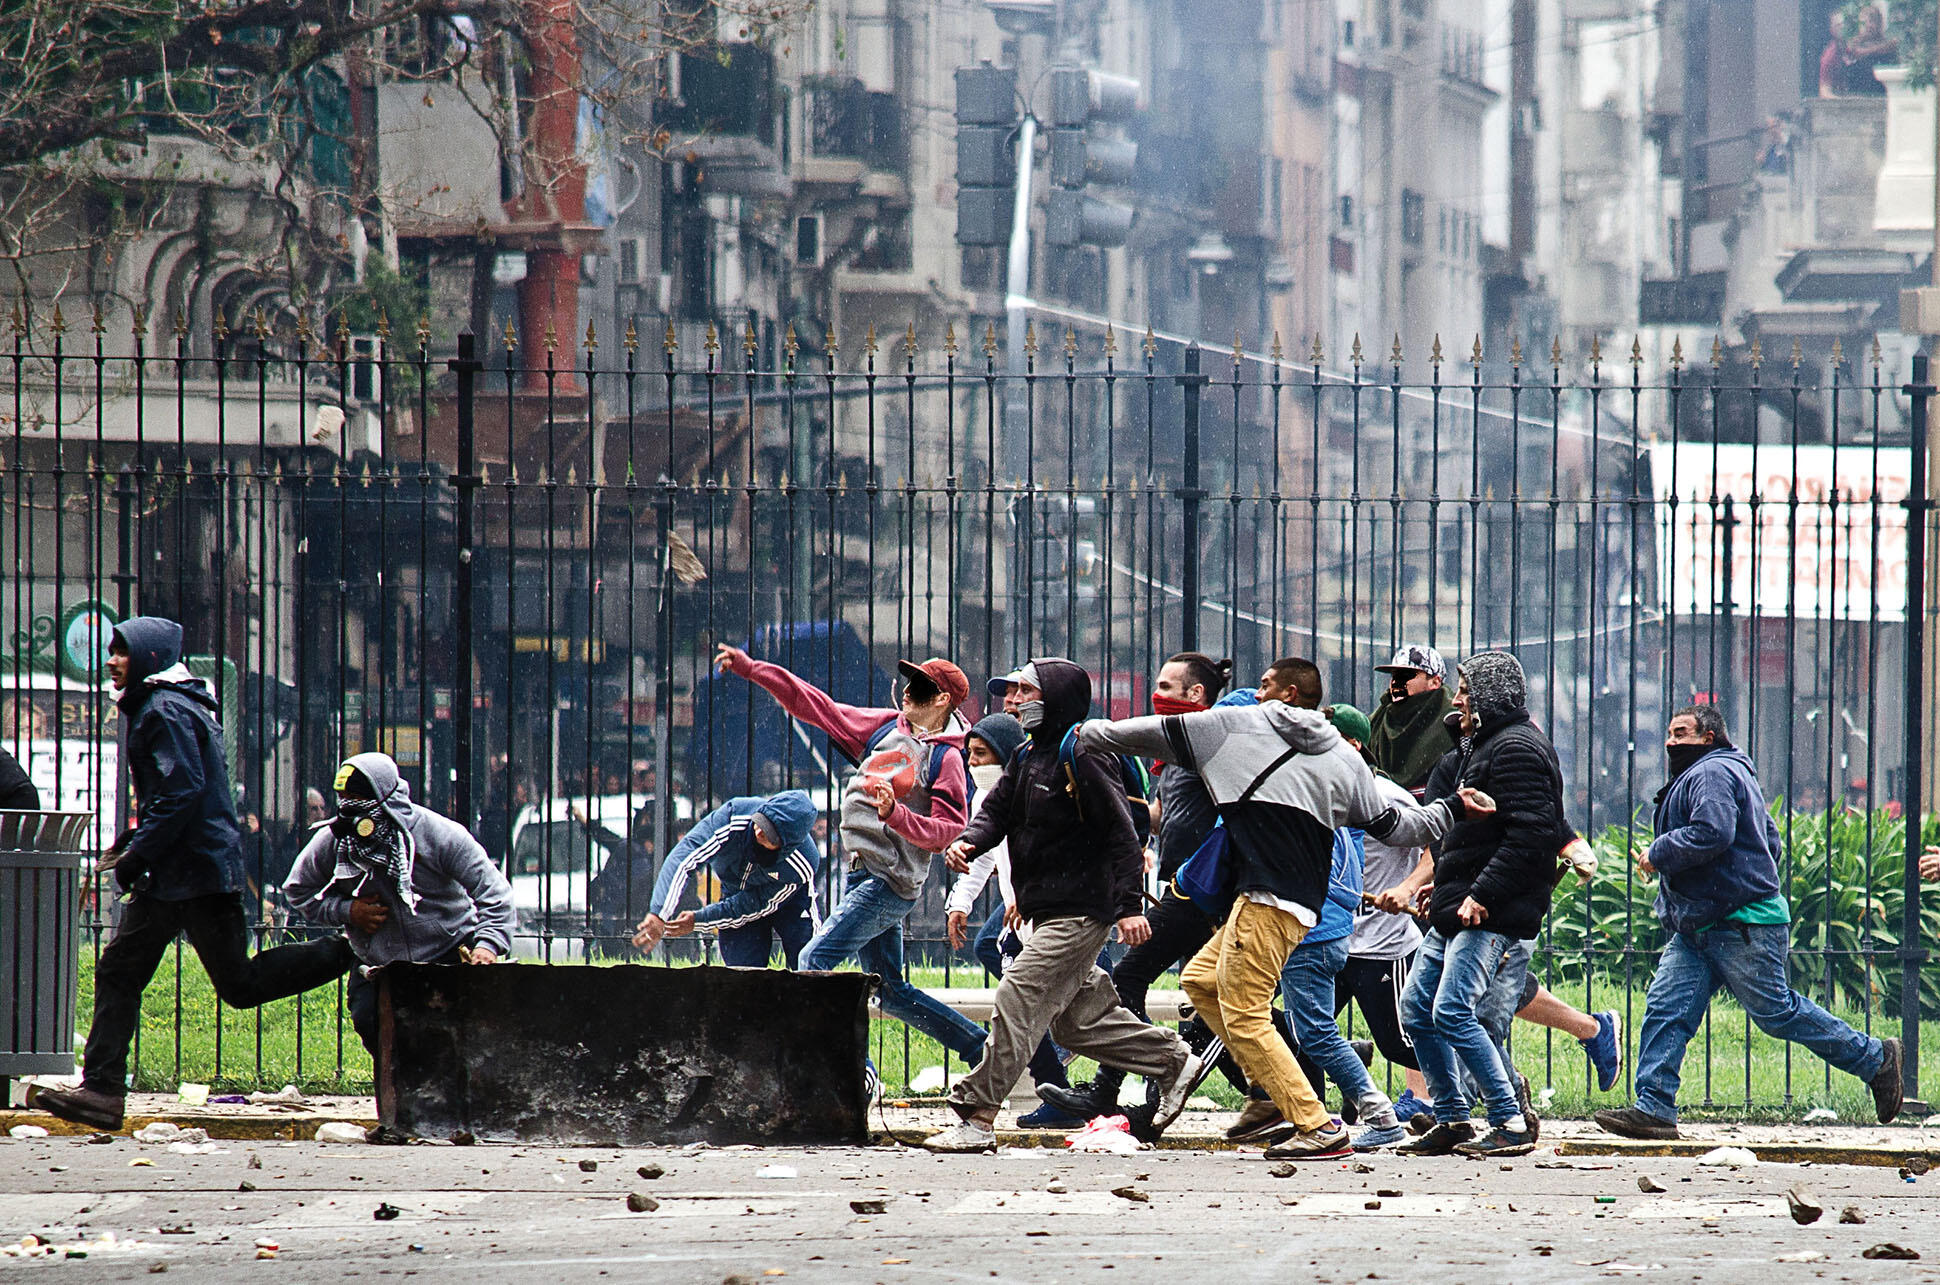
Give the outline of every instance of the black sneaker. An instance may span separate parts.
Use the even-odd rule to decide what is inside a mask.
[[[1535,1131],[1529,1128],[1521,1132],[1513,1132],[1501,1126],[1494,1126],[1484,1138],[1459,1144],[1454,1148],[1457,1153],[1476,1158],[1517,1156],[1526,1155],[1534,1150],[1536,1143]]]
[[[1436,1123],[1428,1132],[1394,1149],[1396,1153],[1425,1156],[1440,1156],[1454,1154],[1459,1146],[1473,1141],[1475,1136],[1474,1126],[1466,1121]]]
[[[1881,1067],[1869,1083],[1873,1095],[1878,1121],[1883,1124],[1893,1121],[1900,1112],[1903,1104],[1904,1090],[1902,1071],[1902,1044],[1899,1038],[1887,1038],[1882,1041],[1884,1054]]]
[[[47,1111],[61,1119],[110,1131],[122,1128],[124,1118],[125,1096],[103,1092],[84,1085],[72,1090],[37,1088],[30,1102],[30,1106]]]
[[[1279,1107],[1269,1099],[1249,1099],[1234,1125],[1227,1129],[1224,1136],[1228,1141],[1245,1141],[1263,1137],[1286,1128],[1286,1121]]]
[[[1051,1084],[1036,1085],[1036,1094],[1040,1100],[1062,1112],[1065,1116],[1081,1120],[1088,1120],[1101,1115],[1118,1113],[1117,1102],[1103,1103],[1098,1101],[1092,1084],[1086,1083],[1070,1087]]]
[[[1601,1129],[1622,1137],[1643,1140],[1674,1140],[1680,1137],[1676,1123],[1643,1111],[1635,1107],[1599,1110],[1594,1113],[1594,1121]]]

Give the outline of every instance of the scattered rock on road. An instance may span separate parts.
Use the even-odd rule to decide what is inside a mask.
[[[1646,1194],[1663,1194],[1668,1190],[1653,1178],[1647,1175],[1640,1175],[1637,1179],[1637,1185],[1640,1191]]]
[[[636,1172],[642,1179],[653,1180],[662,1177],[666,1172],[663,1166],[656,1163],[639,1166]]]
[[[1140,1189],[1128,1185],[1112,1189],[1112,1194],[1126,1200],[1138,1203],[1149,1203],[1149,1194]]]
[[[1885,1242],[1868,1248],[1862,1252],[1862,1257],[1869,1260],[1918,1260],[1921,1256],[1917,1251],[1891,1242]]]
[[[1839,1219],[1839,1223],[1851,1225],[1863,1224],[1868,1221],[1866,1216],[1860,1207],[1856,1205],[1847,1205],[1842,1209]]]
[[[886,1211],[886,1201],[881,1199],[859,1199],[848,1202],[853,1213],[860,1215],[868,1215],[881,1214]]]
[[[395,1220],[401,1213],[400,1209],[386,1202],[380,1202],[379,1206],[374,1210],[372,1216],[374,1220],[383,1221]]]
[[[580,1171],[589,1173],[597,1171],[598,1167],[597,1161],[589,1158],[578,1160],[578,1167]]]
[[[1823,1215],[1824,1207],[1810,1189],[1803,1184],[1797,1184],[1787,1190],[1786,1196],[1788,1207],[1793,1220],[1800,1225],[1808,1225],[1814,1223]]]
[[[658,1209],[660,1201],[649,1195],[641,1192],[633,1192],[627,1196],[627,1207],[630,1212],[639,1213],[652,1212]]]

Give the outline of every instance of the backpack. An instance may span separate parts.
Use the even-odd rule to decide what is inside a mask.
[[[1143,761],[1133,755],[1117,754],[1117,759],[1136,835],[1141,846],[1149,841],[1151,830],[1150,798],[1151,776]],[[1083,815],[1081,799],[1076,788],[1075,775],[1078,723],[1065,731],[1059,746],[1058,762],[1082,821]],[[1020,760],[1030,752],[1029,739],[1017,751],[1015,758]]]

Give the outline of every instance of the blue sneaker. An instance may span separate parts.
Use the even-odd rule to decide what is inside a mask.
[[[1417,1116],[1424,1114],[1432,1115],[1433,1109],[1431,1104],[1417,1097],[1411,1089],[1406,1089],[1400,1098],[1396,1099],[1393,1104],[1397,1119],[1404,1126]]]
[[[1019,1116],[1016,1121],[1017,1127],[1025,1129],[1059,1130],[1070,1131],[1084,1129],[1088,1123],[1086,1119],[1072,1116],[1046,1101],[1030,1112]]]
[[[1599,1091],[1609,1092],[1617,1082],[1621,1071],[1623,1050],[1619,1015],[1614,1010],[1594,1014],[1599,1029],[1597,1035],[1590,1039],[1581,1042],[1595,1069]]]
[[[1404,1141],[1410,1136],[1407,1131],[1400,1123],[1387,1126],[1370,1126],[1362,1130],[1352,1143],[1352,1149],[1356,1152],[1368,1152],[1395,1145]]]

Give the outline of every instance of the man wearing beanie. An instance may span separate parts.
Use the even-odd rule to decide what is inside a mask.
[[[1092,686],[1085,670],[1067,659],[1033,660],[1020,675],[1018,720],[1030,736],[1028,750],[1013,759],[965,832],[948,850],[948,863],[959,872],[1002,839],[1008,845],[1017,912],[1030,929],[1023,948],[999,981],[987,1049],[974,1070],[951,1089],[950,1100],[961,1121],[924,1142],[938,1153],[994,1149],[994,1118],[1047,1028],[1056,1042],[1078,1053],[1158,1079],[1168,1090],[1184,1073],[1192,1054],[1177,1033],[1144,1023],[1121,1005],[1110,978],[1095,962],[1115,926],[1121,940],[1135,946],[1150,936],[1140,901],[1144,857],[1133,828],[1119,766],[1112,755],[1078,746],[1067,770],[1060,751],[1063,736],[1089,712]]]
[[[375,752],[355,755],[341,764],[334,780],[338,816],[313,831],[284,884],[293,909],[311,922],[342,927],[361,967],[352,970],[346,991],[354,1029],[374,1060],[378,1057],[377,993],[365,970],[393,963],[488,964],[510,954],[515,915],[510,884],[465,827],[411,800],[409,790],[390,756]]]
[[[809,839],[817,811],[807,792],[793,789],[765,797],[734,797],[704,818],[673,848],[654,885],[651,911],[641,923],[632,944],[649,951],[664,937],[681,937],[697,931],[718,933],[722,963],[732,967],[766,968],[778,941],[787,968],[794,969],[814,930],[813,880],[820,863],[819,853]],[[691,881],[703,870],[711,871],[722,891],[723,898],[696,911],[680,911],[680,902]]]
[[[909,983],[905,973],[902,926],[929,875],[933,857],[961,833],[966,819],[965,722],[957,711],[969,694],[968,680],[954,663],[940,658],[897,662],[903,685],[899,709],[845,705],[778,665],[756,660],[740,649],[721,643],[715,660],[719,672],[740,675],[771,692],[791,715],[823,731],[838,750],[858,766],[844,785],[839,831],[851,864],[842,898],[801,954],[804,970],[829,971],[851,958],[881,979],[878,1001],[883,1012],[902,1020],[973,1064],[982,1053],[985,1031]]]
[[[1522,976],[1497,977],[1517,943],[1535,938],[1548,911],[1558,852],[1569,838],[1563,812],[1561,771],[1552,745],[1529,719],[1523,668],[1508,652],[1487,652],[1463,662],[1455,704],[1471,747],[1462,765],[1458,788],[1487,794],[1495,803],[1493,812],[1461,818],[1442,840],[1435,861],[1430,926],[1402,998],[1402,1017],[1434,1100],[1435,1128],[1401,1149],[1416,1154],[1518,1155],[1533,1150],[1536,1134],[1517,1097],[1512,1072],[1480,1019],[1480,1008],[1493,985],[1521,987]],[[1465,1065],[1483,1091],[1491,1128],[1486,1138],[1475,1138],[1460,1067]]]
[[[68,1120],[108,1131],[122,1127],[129,1048],[139,1022],[141,995],[177,935],[187,935],[223,1004],[251,1008],[331,982],[350,967],[353,957],[340,937],[280,947],[251,956],[240,894],[244,887],[243,861],[217,701],[206,684],[182,664],[182,626],[163,617],[132,617],[112,631],[108,669],[125,726],[128,766],[138,806],[138,824],[112,844],[113,876],[128,902],[96,966],[93,1020],[84,1049],[82,1086],[72,1090],[40,1089],[32,1103]]]

